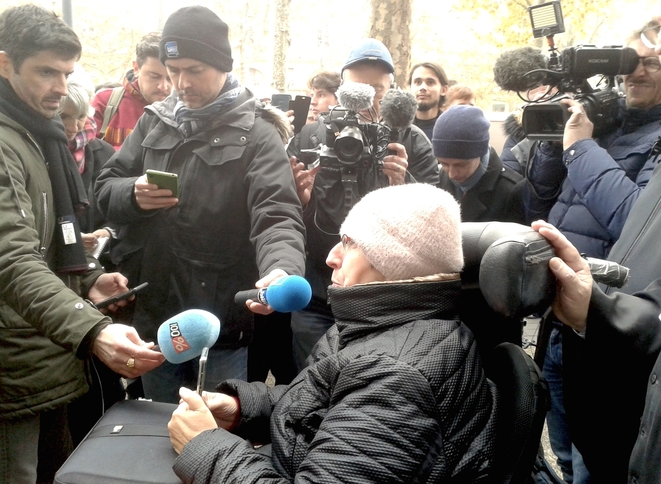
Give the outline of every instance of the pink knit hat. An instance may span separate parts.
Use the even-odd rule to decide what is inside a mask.
[[[363,252],[372,265],[389,280],[400,280],[442,273],[459,273],[463,266],[463,257],[460,226],[460,208],[454,198],[446,191],[427,184],[417,183],[383,188],[369,193],[352,208],[339,231],[352,239]]]

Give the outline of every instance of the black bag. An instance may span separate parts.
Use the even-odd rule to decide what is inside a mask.
[[[171,445],[167,424],[178,405],[138,400],[124,400],[113,405],[100,419],[55,475],[55,484],[81,484],[140,483],[181,484],[180,479],[173,473],[172,466],[177,455]]]

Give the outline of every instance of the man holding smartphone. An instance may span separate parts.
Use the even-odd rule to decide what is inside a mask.
[[[254,313],[269,314],[273,309],[250,300],[245,306],[234,305],[233,299],[236,292],[254,287],[265,287],[282,275],[302,275],[304,270],[304,228],[294,180],[281,139],[273,125],[263,119],[257,100],[231,75],[232,61],[227,25],[205,6],[183,7],[171,15],[165,24],[160,44],[160,56],[173,83],[173,92],[165,101],[152,104],[118,152],[105,166],[96,183],[100,207],[108,219],[124,226],[114,255],[133,286],[146,281],[150,283],[136,303],[133,325],[147,337],[155,337],[161,322],[184,310],[194,308],[211,311],[222,321],[221,335],[208,356],[207,389],[226,379],[247,377],[247,346],[252,338]],[[159,401],[178,402],[180,386],[195,387],[197,361],[178,365],[166,364],[142,380],[145,396]],[[146,169],[178,174],[178,197],[173,197],[172,190],[147,182]]]

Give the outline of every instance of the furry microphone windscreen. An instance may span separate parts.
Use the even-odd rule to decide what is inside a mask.
[[[375,91],[373,87],[367,84],[354,82],[346,82],[339,87],[336,93],[336,95],[340,105],[348,110],[358,112],[363,111],[372,107],[375,94]]]
[[[408,128],[413,123],[417,109],[417,102],[415,96],[409,91],[404,91],[397,89],[389,89],[381,100],[380,112],[384,123],[391,128],[400,130]]]
[[[545,58],[540,51],[531,47],[524,47],[504,52],[497,59],[493,69],[494,75],[494,80],[499,87],[505,91],[524,92],[537,87],[546,83],[546,74],[541,72],[525,75],[531,71],[541,69],[547,69],[547,63]]]

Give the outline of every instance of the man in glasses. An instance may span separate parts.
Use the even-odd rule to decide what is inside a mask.
[[[649,40],[649,24],[630,35],[627,46],[635,49],[640,59],[636,68],[631,74],[623,76],[624,97],[619,114],[620,125],[614,132],[593,140],[593,125],[580,102],[565,99],[571,116],[565,125],[563,142],[541,142],[528,172],[528,183],[523,193],[528,220],[544,219],[555,225],[580,252],[591,257],[606,258],[623,231],[623,226],[636,200],[649,181],[656,163],[652,148],[661,134],[661,67],[657,52],[642,39]],[[589,482],[582,459],[568,435],[575,433],[573,420],[581,417],[572,414],[572,409],[567,406],[565,418],[565,401],[572,396],[563,393],[563,382],[566,372],[563,368],[563,338],[560,322],[551,314],[552,329],[549,334],[543,369],[550,387],[552,404],[548,417],[550,439],[566,480],[573,479],[574,483]],[[625,418],[613,423],[612,436],[624,431]]]

